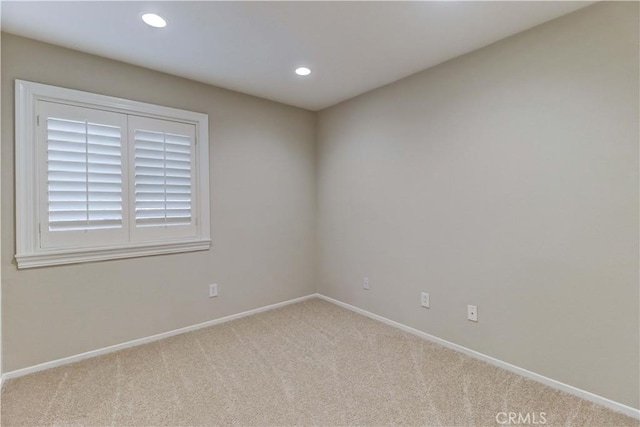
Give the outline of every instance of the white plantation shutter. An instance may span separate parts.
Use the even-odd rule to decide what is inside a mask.
[[[211,247],[209,192],[208,118],[205,114],[20,80],[16,80],[15,135],[16,260],[19,269],[25,268],[205,250]]]
[[[48,210],[50,230],[69,230],[111,228],[119,228],[123,226],[122,203],[122,183],[121,128],[87,122],[73,121],[50,117],[47,121],[47,152]]]
[[[40,229],[44,246],[72,246],[92,239],[108,237],[104,244],[124,240],[126,218],[124,214],[125,192],[123,185],[123,140],[126,135],[126,115],[41,101],[40,112],[43,122],[41,128],[46,149],[44,159],[46,166],[41,169],[45,172],[46,190],[42,195],[45,199]]]
[[[195,142],[195,126],[190,124],[146,118],[129,116],[129,134],[133,144],[131,154],[132,161],[131,170],[134,182],[134,190],[131,204],[135,206],[132,217],[135,227],[133,233],[137,238],[150,239],[187,236],[195,234],[194,202],[193,197],[195,190],[195,164],[194,160]]]
[[[136,225],[144,226],[171,225],[185,225],[191,223],[191,142],[188,136],[141,130],[135,130],[135,192],[136,196],[135,207],[135,215]]]

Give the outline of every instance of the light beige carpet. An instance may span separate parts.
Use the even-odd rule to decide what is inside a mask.
[[[314,299],[279,309],[122,351],[8,381],[2,392],[2,425],[134,425],[145,426],[168,425],[387,425],[391,424],[449,426],[468,425],[499,425],[495,416],[502,411],[536,415],[539,423],[542,411],[547,425],[580,426],[638,426],[638,421],[447,349],[318,299]]]

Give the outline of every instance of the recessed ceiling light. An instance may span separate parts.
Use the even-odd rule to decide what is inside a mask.
[[[146,13],[142,15],[142,20],[147,24],[153,27],[160,28],[164,28],[167,24],[166,19],[154,13]]]
[[[305,76],[310,75],[311,71],[309,68],[305,67],[300,67],[295,70],[296,75]]]

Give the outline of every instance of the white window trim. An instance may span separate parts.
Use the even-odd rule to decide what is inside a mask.
[[[211,247],[210,226],[208,129],[208,115],[189,111],[64,88],[20,80],[15,81],[15,99],[16,223],[16,259],[19,269],[46,266],[115,259],[203,250],[207,250]],[[37,120],[37,102],[42,101],[61,102],[67,104],[159,119],[179,121],[196,125],[196,139],[195,144],[197,180],[197,205],[194,209],[197,229],[196,238],[146,243],[130,243],[125,245],[55,249],[40,249],[39,225],[38,178],[33,168],[37,165],[36,134]]]

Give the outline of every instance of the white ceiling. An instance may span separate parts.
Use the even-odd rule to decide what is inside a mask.
[[[187,2],[177,1],[130,2],[12,2],[2,1],[2,30],[20,35],[150,68],[312,110],[319,110],[532,27],[593,3],[568,1],[460,2],[451,1],[433,2]],[[141,22],[140,15],[148,10],[166,16],[170,24],[164,29],[153,29]],[[312,68],[312,74],[304,78],[296,76],[292,70],[302,65]]]

